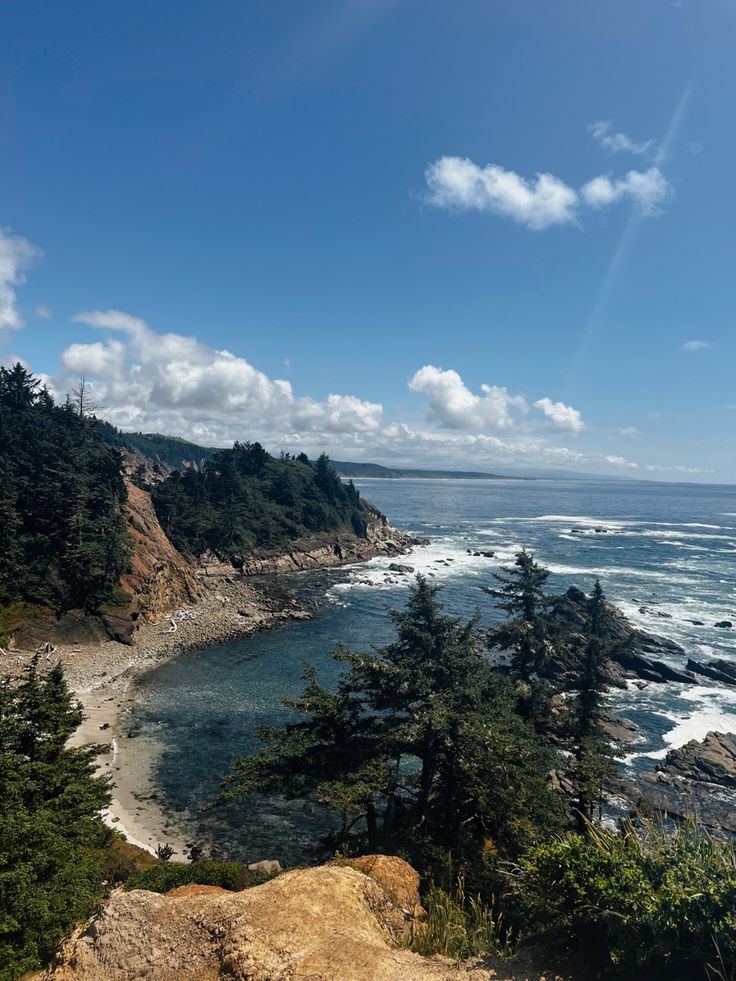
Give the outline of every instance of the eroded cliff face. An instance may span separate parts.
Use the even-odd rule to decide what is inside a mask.
[[[129,613],[133,619],[156,620],[165,612],[195,602],[203,594],[203,587],[196,575],[195,569],[173,546],[161,528],[150,495],[130,482],[126,482],[128,497],[125,508],[128,530],[133,542],[131,557],[131,571],[121,578],[121,587],[133,597]]]
[[[480,981],[507,976],[485,967],[481,970],[418,956],[401,946],[409,937],[419,905],[417,874],[401,859],[371,855],[362,865],[372,875],[344,865],[292,870],[263,885],[236,893],[191,888],[165,896],[143,891],[115,892],[100,914],[63,946],[56,965],[45,974],[46,981],[125,981],[133,977],[147,981],[207,981],[224,978],[254,981],[458,981]]]

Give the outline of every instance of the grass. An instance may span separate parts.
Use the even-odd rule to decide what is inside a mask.
[[[502,914],[495,912],[494,903],[484,904],[479,896],[466,897],[464,878],[461,874],[456,881],[455,887],[449,892],[432,884],[424,900],[427,916],[417,929],[412,945],[414,951],[426,956],[438,954],[459,960],[484,954],[510,957],[518,940],[511,928],[504,926]]]

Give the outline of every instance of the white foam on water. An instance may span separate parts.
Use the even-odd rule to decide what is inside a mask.
[[[654,759],[664,759],[670,750],[680,748],[693,740],[701,741],[710,732],[736,732],[736,690],[696,685],[678,693],[678,697],[694,703],[693,711],[685,713],[656,713],[673,722],[675,726],[662,735],[666,745],[660,750],[632,754],[624,759],[627,765],[639,758]]]
[[[477,540],[470,536],[466,538],[440,539],[432,541],[429,545],[416,548],[406,555],[395,557],[378,557],[361,564],[349,567],[350,580],[336,584],[328,592],[340,594],[353,590],[377,589],[390,590],[411,585],[416,575],[420,574],[438,583],[464,577],[487,578],[490,584],[494,573],[502,566],[512,562],[522,546],[518,543],[507,543],[502,546],[493,545],[494,557],[468,554],[468,548],[473,552],[480,550],[469,545]],[[401,573],[388,569],[391,564],[410,566],[413,573]]]

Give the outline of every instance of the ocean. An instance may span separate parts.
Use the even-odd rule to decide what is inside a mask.
[[[482,624],[497,619],[493,600],[480,588],[525,545],[550,569],[549,591],[561,591],[573,584],[587,591],[599,577],[608,599],[621,608],[636,626],[675,640],[694,658],[719,657],[736,660],[736,630],[715,627],[722,619],[736,623],[736,486],[581,480],[406,480],[356,480],[361,493],[386,513],[395,527],[428,538],[431,543],[398,560],[443,586],[441,597],[449,613],[468,618],[479,612]],[[209,811],[231,759],[252,749],[257,725],[283,724],[292,717],[281,701],[301,691],[304,663],[313,663],[323,684],[333,683],[338,669],[329,654],[336,642],[358,651],[393,639],[387,608],[402,605],[410,579],[388,571],[391,559],[381,558],[352,567],[291,576],[290,587],[321,602],[315,619],[203,650],[191,651],[149,673],[136,686],[124,717],[122,743],[136,738],[149,760],[155,793],[175,832],[213,852],[250,861],[277,857],[285,866],[318,859],[314,843],[329,825],[329,817],[311,802],[261,798]],[[610,695],[611,710],[636,721],[641,735],[621,765],[649,770],[672,749],[711,730],[736,731],[736,690],[703,680],[704,684],[633,687]],[[685,657],[673,657],[672,663],[683,668]],[[494,558],[471,554],[493,551]]]

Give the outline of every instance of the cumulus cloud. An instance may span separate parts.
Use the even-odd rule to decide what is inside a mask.
[[[156,333],[141,319],[117,310],[83,312],[73,318],[75,322],[125,335],[123,340],[73,344],[62,353],[62,363],[69,377],[83,374],[93,379],[94,393],[105,405],[108,419],[121,427],[185,434],[201,440],[225,442],[237,438],[266,438],[270,435],[318,431],[322,433],[375,431],[381,423],[382,405],[349,395],[330,394],[323,400],[295,396],[288,381],[269,378],[243,358],[224,350],[216,350],[193,338],[174,333]]]
[[[597,209],[625,200],[630,200],[645,214],[654,214],[658,212],[660,205],[669,198],[672,192],[671,186],[658,167],[651,167],[648,171],[642,172],[631,170],[623,178],[613,179],[604,175],[598,176],[584,185],[581,191],[582,198],[589,207]]]
[[[429,165],[424,173],[429,190],[428,202],[437,207],[464,210],[486,211],[506,216],[532,229],[541,230],[555,224],[564,224],[574,221],[577,193],[562,181],[550,174],[539,173],[534,180],[527,180],[514,172],[492,164],[482,168],[469,159],[452,156],[445,156]]]
[[[555,176],[547,173],[538,174],[533,181],[492,163],[482,168],[469,159],[446,155],[426,167],[425,175],[428,191],[425,200],[434,207],[450,210],[487,212],[507,217],[534,230],[542,230],[551,226],[574,223],[580,206],[598,209],[629,199],[643,214],[658,214],[661,205],[672,195],[672,187],[659,169],[654,166],[643,172],[632,170],[619,179],[602,174],[585,183],[579,192]]]
[[[540,409],[544,413],[553,429],[577,434],[584,429],[584,423],[580,411],[560,401],[554,402],[547,396],[534,402],[534,408]]]
[[[689,340],[680,347],[681,352],[691,353],[710,348],[713,346],[712,342],[703,340]]]
[[[513,409],[526,411],[527,404],[523,396],[511,395],[505,387],[482,385],[480,395],[475,394],[468,389],[458,372],[429,365],[425,365],[415,373],[409,383],[409,390],[427,395],[429,399],[429,418],[445,429],[472,429],[489,430],[508,429],[514,425]]]
[[[16,293],[14,287],[21,285],[25,282],[24,273],[42,253],[23,237],[13,235],[9,229],[0,227],[0,330],[19,330],[25,325],[16,305]]]
[[[654,147],[654,141],[650,140],[642,141],[635,141],[624,133],[615,131],[612,122],[599,120],[590,124],[588,130],[592,137],[603,149],[612,154],[626,152],[636,155],[642,155]]]

